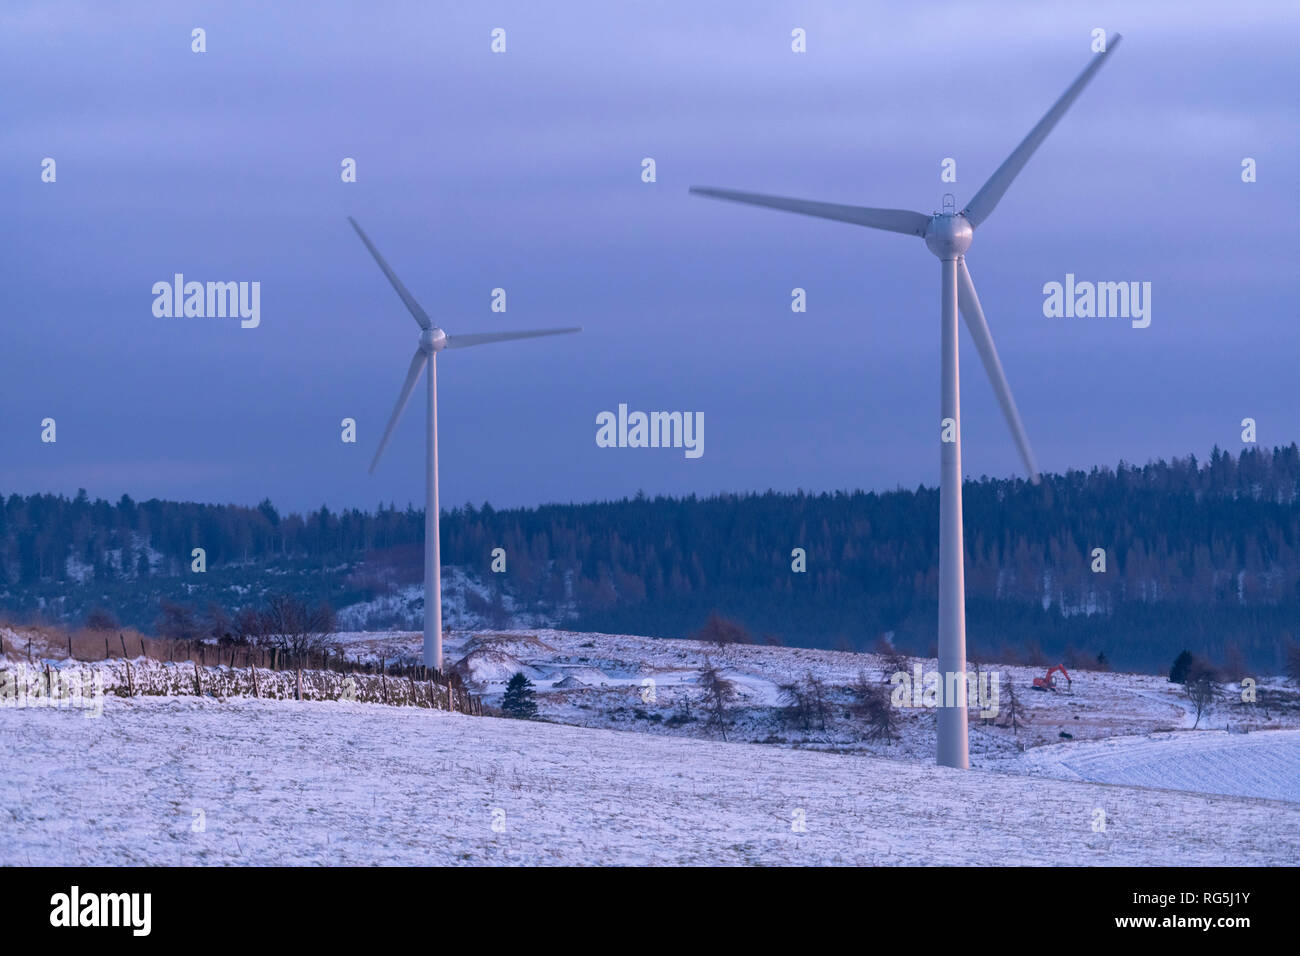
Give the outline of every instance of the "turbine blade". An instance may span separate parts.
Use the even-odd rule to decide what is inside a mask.
[[[1027,468],[1031,482],[1038,485],[1040,479],[1038,469],[1027,436],[998,355],[968,269],[963,257],[958,259],[958,296],[959,308],[966,322],[1021,456]]]
[[[349,216],[348,220],[360,237],[406,306],[422,329],[428,330],[432,329],[433,325],[429,317],[395,274],[364,232],[355,220]]]
[[[421,348],[417,350],[411,362],[406,379],[394,410],[382,437],[369,469],[369,473],[373,474],[380,458],[391,436],[411,395],[428,358],[428,354]]]
[[[752,193],[694,186],[689,190],[692,194],[761,206],[916,236],[923,236],[931,220],[930,216],[907,210],[874,208],[818,202]]]
[[[1106,50],[1095,55],[1088,65],[976,194],[962,213],[976,227],[988,217],[1026,163],[1121,41],[1122,35],[1116,34],[1107,41]]]
[[[561,334],[576,333],[582,331],[582,327],[567,327],[547,329],[511,332],[489,333],[458,335],[447,335],[445,348],[452,349],[469,347],[483,344]]]

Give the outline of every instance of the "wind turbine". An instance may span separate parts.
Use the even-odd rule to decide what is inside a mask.
[[[816,202],[705,187],[691,187],[691,193],[861,225],[923,238],[930,251],[941,260],[941,483],[938,671],[946,686],[937,721],[937,764],[964,769],[969,767],[965,669],[965,634],[959,382],[957,313],[962,313],[1032,482],[1039,483],[1038,469],[964,258],[976,228],[987,219],[1019,172],[1120,42],[1122,36],[1115,34],[962,210],[954,213],[949,197],[942,212],[929,216],[918,212]]]
[[[442,647],[437,439],[437,402],[436,365],[437,353],[444,349],[454,349],[512,340],[579,332],[579,327],[450,336],[437,327],[395,274],[353,217],[347,218],[421,329],[419,342],[397,402],[369,469],[373,473],[426,364],[429,368],[427,396],[426,503],[425,526],[424,584],[425,595],[423,657],[424,665],[442,671]]]

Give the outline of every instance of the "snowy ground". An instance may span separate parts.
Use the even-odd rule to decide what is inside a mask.
[[[1300,839],[1300,695],[1275,678],[1260,678],[1260,704],[1242,705],[1239,686],[1229,686],[1199,729],[1180,688],[1152,675],[1080,672],[1058,693],[1027,690],[1038,669],[989,665],[1018,688],[1030,722],[1017,730],[971,719],[972,772],[934,768],[933,712],[909,708],[897,743],[874,741],[850,710],[852,684],[862,675],[879,683],[890,664],[878,655],[754,646],[713,647],[694,642],[546,630],[454,634],[446,645],[448,663],[492,703],[516,671],[535,680],[543,722],[531,723],[353,702],[240,699],[236,672],[207,668],[204,697],[121,697],[123,662],[66,665],[55,637],[5,628],[0,633],[11,656],[0,667],[25,667],[29,636],[37,667],[99,672],[109,693],[99,719],[40,707],[0,707],[0,863],[946,863],[1294,863]],[[782,714],[781,685],[811,673],[826,683],[831,703],[825,728],[796,726]],[[704,665],[713,663],[737,684],[725,744],[700,714],[698,677]],[[410,632],[340,634],[350,658],[412,659],[421,636]],[[168,678],[174,666],[135,661],[136,687],[156,671]],[[189,693],[189,671],[152,693]]]
[[[930,761],[935,747],[933,710],[909,707],[901,712],[901,739],[890,744],[868,739],[862,720],[849,714],[852,686],[861,674],[880,682],[890,666],[881,655],[749,645],[711,646],[695,641],[543,630],[453,634],[444,649],[448,661],[487,702],[498,702],[511,675],[522,671],[536,684],[541,716],[552,721],[596,728],[636,730],[647,734],[716,739],[700,711],[698,680],[701,667],[710,662],[736,683],[738,696],[730,711],[729,739],[792,747]],[[1195,717],[1181,687],[1160,676],[1075,670],[1059,692],[1033,692],[1032,679],[1046,669],[994,664],[981,665],[999,674],[1001,706],[1006,705],[1008,683],[1014,686],[1029,722],[1015,729],[983,721],[971,710],[971,763],[1005,771],[1297,799],[1296,786],[1279,785],[1270,766],[1295,769],[1300,763],[1300,737],[1275,735],[1276,760],[1254,771],[1251,764],[1266,753],[1259,732],[1300,728],[1300,695],[1278,678],[1259,677],[1260,704],[1243,704],[1239,686],[1227,685],[1213,709],[1192,732]],[[781,715],[780,686],[811,673],[827,684],[832,702],[826,728],[793,725]],[[351,653],[361,657],[415,657],[422,635],[408,632],[340,634]],[[1165,771],[1141,777],[1141,763],[1180,765],[1185,744],[1195,752],[1215,731],[1229,742],[1215,749],[1220,769],[1188,763],[1177,773]],[[1147,740],[1149,747],[1111,745],[1090,756],[1086,773],[1061,762],[1085,741]],[[1246,739],[1255,742],[1235,769],[1227,769],[1228,751]],[[920,660],[924,670],[934,670],[935,660]],[[1253,734],[1223,733],[1224,727]],[[1209,749],[1195,761],[1210,760]]]
[[[1300,802],[1300,730],[1275,730],[1241,735],[1218,731],[1126,737],[1041,748],[1030,751],[1005,767],[1011,771],[1098,782],[1253,796]]]
[[[368,704],[191,698],[108,698],[102,718],[49,709],[0,708],[0,864],[443,864],[448,863],[617,864],[1293,864],[1300,855],[1300,804],[941,768],[918,762],[488,718]]]

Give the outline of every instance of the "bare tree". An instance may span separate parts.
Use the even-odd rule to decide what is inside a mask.
[[[711,643],[722,648],[728,644],[752,644],[753,640],[748,631],[741,625],[714,612],[709,617],[705,624],[694,636],[696,640],[706,643]]]
[[[1300,684],[1300,642],[1291,639],[1286,645],[1284,651],[1284,669],[1287,676],[1293,683]]]
[[[968,671],[973,671],[975,678],[975,683],[974,685],[977,689],[980,685],[981,670],[985,661],[983,653],[974,642],[968,641],[966,657]]]
[[[703,705],[709,717],[707,726],[720,728],[723,740],[726,741],[726,710],[728,703],[736,697],[735,685],[732,681],[722,676],[719,670],[710,663],[706,662],[706,667],[702,670],[698,683],[704,693]]]
[[[810,718],[818,721],[820,730],[824,732],[827,728],[826,721],[829,703],[827,689],[825,682],[808,671],[802,682],[803,691],[807,704]]]
[[[181,641],[192,641],[200,635],[200,629],[193,607],[164,600],[160,605],[160,614],[154,626],[163,637]]]
[[[900,672],[910,674],[912,663],[912,659],[910,655],[896,649],[892,649],[889,653],[885,655],[882,668],[882,675],[885,683],[889,683],[894,675]]]
[[[1247,665],[1243,654],[1239,646],[1235,644],[1231,644],[1225,649],[1222,669],[1226,677],[1233,682],[1239,682],[1247,673]]]
[[[240,609],[235,616],[233,624],[233,632],[241,642],[256,645],[262,645],[266,643],[265,619],[262,613],[252,606],[247,606]]]
[[[1198,727],[1200,719],[1211,712],[1216,698],[1219,692],[1219,677],[1217,671],[1205,661],[1196,658],[1189,669],[1184,688],[1184,692],[1193,706],[1195,714],[1194,730]]]
[[[86,630],[97,631],[112,631],[118,629],[119,624],[115,616],[107,609],[100,606],[93,609],[88,615],[85,621]]]
[[[202,618],[201,625],[205,638],[210,638],[224,644],[235,642],[238,637],[235,633],[235,625],[226,609],[216,602],[210,601],[207,606]]]
[[[312,608],[290,594],[273,594],[268,599],[262,617],[261,627],[266,640],[280,648],[296,662],[303,663],[312,654],[332,650],[336,645],[334,634],[335,621],[333,609],[325,602]]]

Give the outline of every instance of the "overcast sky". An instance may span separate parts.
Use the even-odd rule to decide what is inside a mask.
[[[1123,32],[1124,42],[979,230],[967,259],[1041,466],[1047,471],[1239,448],[1242,417],[1255,417],[1261,444],[1290,443],[1300,435],[1295,253],[1300,7],[1291,2],[1056,5],[1039,3],[312,3],[237,3],[29,4],[8,0],[0,13],[3,324],[0,334],[0,490],[252,502],[267,496],[286,509],[422,500],[424,402],[412,402],[376,475],[366,470],[416,344],[419,330],[345,220],[354,214],[429,314],[450,334],[580,324],[583,334],[444,353],[439,360],[442,503],[529,504],[662,493],[935,485],[938,476],[939,266],[919,239],[688,196],[695,183],[932,213],[951,190],[960,209],[1088,61],[1093,28]],[[973,348],[963,331],[963,453],[968,476],[1021,474],[1017,454]],[[151,287],[178,272],[193,280],[261,282],[261,327],[244,330],[236,319],[155,318]],[[618,407],[704,413],[704,457],[688,460],[680,449],[598,449],[595,416]],[[1070,273],[1080,280],[1151,282],[1153,321],[1045,318],[1042,287]],[[342,418],[358,420],[359,442],[340,442]],[[342,158],[356,158],[358,182],[340,182]],[[792,288],[807,289],[808,312],[791,312]],[[957,160],[957,183],[939,181],[943,158]],[[57,420],[57,443],[40,442],[43,418]],[[1258,182],[1242,183],[1242,158],[1257,160]],[[205,28],[207,53],[191,53],[192,28]],[[807,53],[790,51],[793,28],[807,30]],[[655,158],[658,182],[642,183],[642,158]],[[493,288],[507,290],[506,313],[490,311]],[[495,27],[506,30],[506,54],[489,51]],[[41,182],[43,158],[56,159],[57,182]]]

